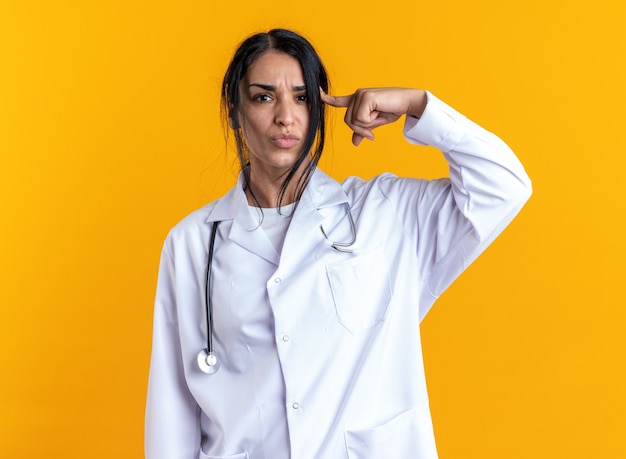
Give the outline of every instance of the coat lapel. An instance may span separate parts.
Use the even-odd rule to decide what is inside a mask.
[[[302,258],[302,254],[312,253],[322,244],[327,243],[320,228],[328,214],[332,214],[330,207],[344,204],[348,199],[340,184],[320,170],[316,169],[299,202],[289,227],[283,248],[281,264],[283,266],[291,260],[298,264]]]
[[[349,201],[340,184],[316,168],[304,192],[293,216],[286,237],[282,252],[283,257],[292,258],[293,254],[308,251],[322,242],[324,237],[320,229],[327,208],[342,204]],[[229,221],[229,227],[221,224],[222,231],[226,231],[225,237],[252,253],[278,266],[280,262],[280,256],[276,251],[260,226],[260,215],[248,205],[243,189],[243,177],[240,173],[237,185],[230,190],[223,198],[219,200],[207,219],[207,224],[216,221]]]
[[[248,204],[243,189],[243,177],[241,173],[238,182],[217,204],[207,219],[207,224],[218,220],[225,223],[219,226],[225,237],[250,252],[277,266],[279,262],[279,255],[276,251],[260,226],[260,214],[256,213]]]

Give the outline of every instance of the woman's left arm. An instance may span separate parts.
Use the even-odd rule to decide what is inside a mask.
[[[423,91],[393,88],[359,90],[351,96],[334,97],[323,95],[323,100],[328,104],[346,108],[345,122],[353,129],[353,143],[357,146],[364,137],[373,140],[372,130],[381,125],[394,121],[406,114],[405,135],[411,143],[433,146],[441,150],[449,165],[450,177],[437,180],[401,179],[387,174],[378,180],[381,190],[393,203],[406,231],[415,242],[420,266],[419,281],[421,285],[420,316],[424,317],[435,300],[462,272],[504,229],[519,211],[531,194],[531,183],[522,165],[513,152],[501,139],[470,120],[431,94]]]

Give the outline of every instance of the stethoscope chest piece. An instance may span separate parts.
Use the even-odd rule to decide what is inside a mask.
[[[220,368],[220,364],[216,354],[214,352],[210,352],[205,348],[200,351],[197,358],[198,365],[201,371],[206,374],[213,374],[217,372]]]

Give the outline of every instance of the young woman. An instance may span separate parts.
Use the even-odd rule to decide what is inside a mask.
[[[146,417],[146,455],[149,459],[244,458],[255,459],[384,458],[437,458],[423,367],[419,324],[435,300],[508,224],[531,194],[530,181],[512,151],[500,140],[425,91],[400,88],[361,89],[346,97],[328,96],[328,77],[316,52],[304,38],[288,30],[273,30],[247,38],[238,48],[223,80],[222,104],[235,140],[242,168],[238,183],[222,198],[189,215],[169,233],[163,249],[156,297],[153,344]],[[339,184],[316,167],[324,146],[325,112],[330,106],[345,109],[345,121],[353,132],[353,144],[372,139],[375,127],[404,118],[404,134],[409,143],[439,147],[449,164],[450,177],[431,181],[383,174],[368,181],[352,177]]]

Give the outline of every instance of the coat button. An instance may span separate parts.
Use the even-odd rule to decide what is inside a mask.
[[[276,277],[274,280],[275,283],[278,284],[280,283],[282,279],[280,277]]]
[[[282,341],[284,342],[288,342],[290,339],[291,338],[287,335],[283,335],[282,337]]]
[[[295,402],[292,404],[292,408],[295,410],[299,409],[299,403]]]

